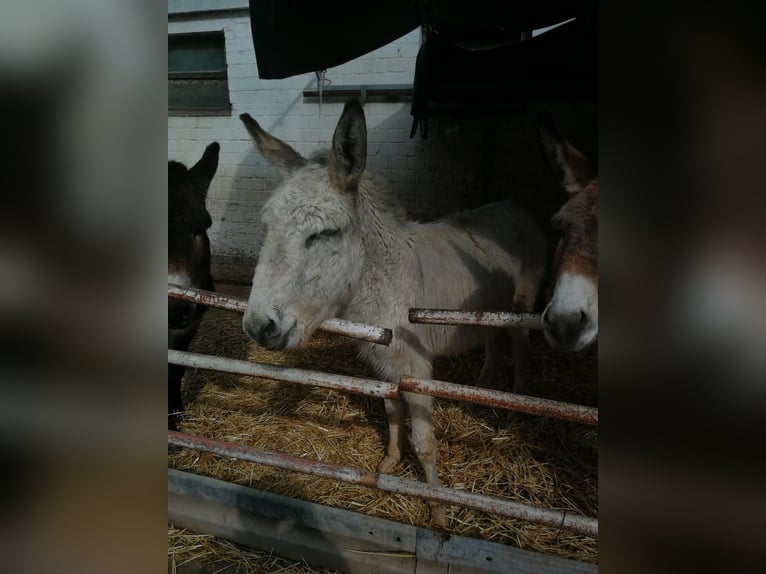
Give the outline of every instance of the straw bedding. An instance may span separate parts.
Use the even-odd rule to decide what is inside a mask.
[[[434,416],[440,479],[444,485],[545,507],[593,516],[598,514],[597,471],[598,430],[584,425],[437,399]],[[180,427],[184,432],[373,471],[383,455],[386,423],[382,400],[219,372],[187,369],[182,392],[189,413]],[[168,467],[202,474],[263,490],[419,526],[430,527],[426,502],[417,499],[184,449],[169,453]],[[349,338],[318,332],[306,346],[287,353],[269,352],[257,346],[241,331],[241,315],[210,308],[189,351],[340,374],[371,376]],[[452,506],[449,532],[597,564],[597,541],[586,536]],[[534,371],[527,390],[532,395],[592,406],[597,406],[596,349],[573,355],[551,351],[540,333],[531,332]],[[469,385],[476,381],[483,362],[483,350],[479,349],[458,357],[437,360],[433,378]],[[208,558],[234,553],[230,561],[257,560],[251,571],[318,572],[300,564],[267,567],[271,556],[238,549],[234,545],[204,537]],[[192,557],[185,540],[195,535],[169,528],[169,557],[178,562]],[[422,479],[415,455],[407,444],[402,460],[393,473],[416,481]],[[512,388],[512,359],[508,356],[497,381],[498,388]],[[249,287],[229,284],[217,286],[220,291],[245,298]]]

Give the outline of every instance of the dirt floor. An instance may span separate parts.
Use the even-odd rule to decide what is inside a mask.
[[[444,485],[558,510],[598,517],[597,429],[584,425],[437,399],[434,418],[437,441],[440,479]],[[383,455],[386,423],[382,400],[219,372],[188,369],[182,390],[188,413],[180,428],[184,432],[373,471]],[[426,504],[416,499],[184,449],[169,453],[168,466],[292,497],[419,526],[431,527]],[[288,353],[265,352],[242,333],[240,314],[210,309],[189,351],[347,375],[372,376],[357,356],[351,339],[319,332],[306,346]],[[449,532],[590,563],[598,563],[598,540],[558,529],[502,518],[455,506],[451,508]],[[595,347],[577,355],[552,351],[539,332],[531,332],[534,372],[526,390],[531,395],[597,407],[597,352]],[[177,565],[199,558],[248,564],[251,572],[329,572],[277,559],[265,553],[252,553],[226,542],[169,527],[169,561]],[[434,379],[473,385],[483,364],[483,350],[479,349],[458,357],[437,360]],[[393,473],[409,479],[423,479],[411,448]],[[508,391],[512,387],[513,367],[510,355],[500,371],[497,387]],[[245,298],[249,287],[223,283],[216,290]]]

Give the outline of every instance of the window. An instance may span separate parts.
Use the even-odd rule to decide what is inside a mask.
[[[225,40],[223,32],[174,35],[168,36],[168,107],[169,115],[229,115],[231,111],[228,88],[225,46]]]

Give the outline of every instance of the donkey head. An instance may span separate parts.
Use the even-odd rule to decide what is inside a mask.
[[[543,114],[538,118],[541,139],[546,156],[570,197],[552,219],[553,227],[562,234],[554,258],[554,289],[552,297],[542,316],[545,336],[552,346],[565,350],[577,351],[588,345],[596,338],[598,330],[598,251],[597,247],[598,225],[598,180],[589,161],[560,135],[549,116]]]
[[[212,282],[210,275],[210,246],[206,231],[212,224],[211,216],[204,206],[209,185],[217,169],[220,144],[213,142],[206,149],[201,159],[190,169],[178,162],[168,161],[168,282],[183,286],[192,286],[205,289],[212,289]],[[169,298],[169,329],[184,329],[190,325],[196,310],[196,305]]]
[[[261,215],[265,233],[243,322],[244,331],[262,346],[274,350],[292,349],[310,337],[314,330],[324,321],[335,316],[345,308],[361,273],[363,258],[362,239],[355,205],[359,186],[366,163],[366,123],[360,103],[354,99],[347,103],[336,127],[329,154],[308,161],[288,145],[265,132],[247,113],[240,116],[263,156],[272,164],[286,173],[286,178],[263,207]]]

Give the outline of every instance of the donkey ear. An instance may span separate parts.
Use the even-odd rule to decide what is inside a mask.
[[[219,157],[220,146],[218,142],[213,142],[207,146],[201,159],[188,171],[191,178],[203,192],[205,196],[210,183],[217,169]]]
[[[538,128],[542,145],[549,164],[559,177],[564,188],[572,195],[582,190],[595,175],[594,169],[590,161],[564,138],[557,129],[551,117],[546,111],[538,115]]]
[[[287,144],[269,134],[247,113],[244,113],[239,116],[246,128],[255,141],[261,153],[270,163],[276,167],[284,169],[290,172],[303,166],[308,162],[300,154]]]
[[[345,106],[334,133],[329,163],[329,173],[332,184],[337,188],[343,191],[354,191],[365,168],[367,156],[367,134],[365,117],[359,100],[355,98],[348,101]]]

